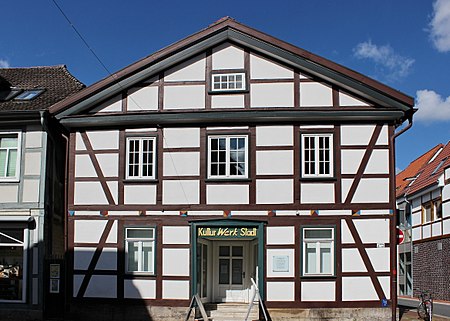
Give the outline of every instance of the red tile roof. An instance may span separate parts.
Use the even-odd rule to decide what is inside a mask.
[[[438,179],[446,167],[450,165],[450,142],[445,145],[439,144],[412,162],[410,164],[407,168],[396,176],[396,196],[399,197],[405,194],[411,195],[437,183]],[[417,177],[412,184],[410,179],[414,177]],[[436,157],[436,153],[438,153]]]

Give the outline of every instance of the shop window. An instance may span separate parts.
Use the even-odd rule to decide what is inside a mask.
[[[126,269],[127,273],[143,273],[154,274],[155,270],[155,228],[134,227],[125,229],[125,243],[126,265]]]
[[[4,133],[0,135],[0,179],[2,180],[17,179],[19,171],[19,156],[20,137],[18,133]]]
[[[208,164],[208,178],[248,178],[248,136],[209,136],[208,147],[209,151]]]
[[[155,179],[155,165],[156,151],[155,147],[156,143],[156,137],[128,137],[127,140],[127,162],[126,179]]]
[[[333,146],[332,142],[333,134],[302,134],[302,177],[333,177]]]
[[[26,242],[24,240],[24,229],[16,228],[0,228],[0,302],[23,302],[25,298],[24,295],[24,287],[25,289],[24,277],[25,273],[24,268],[26,265],[26,256],[24,255],[24,251]]]
[[[334,275],[335,256],[334,253],[335,249],[334,242],[334,228],[310,227],[306,227],[302,229],[303,247],[303,276],[327,276]]]

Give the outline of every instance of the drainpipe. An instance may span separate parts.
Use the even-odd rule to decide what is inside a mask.
[[[413,123],[412,114],[408,119],[408,125],[404,128],[400,130],[399,131],[394,133],[393,138],[394,139],[396,138],[408,130],[412,127]]]

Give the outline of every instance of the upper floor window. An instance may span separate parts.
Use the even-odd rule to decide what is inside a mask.
[[[126,266],[126,270],[128,273],[139,272],[154,274],[155,270],[155,228],[134,227],[125,229],[125,244]]]
[[[303,275],[307,276],[322,275],[334,275],[334,270],[335,259],[334,250],[334,228],[314,227],[306,227],[302,229],[303,247]]]
[[[209,136],[208,147],[209,152],[208,163],[208,178],[248,178],[248,137],[243,135],[237,136]]]
[[[6,133],[4,134],[0,134],[0,179],[14,179],[18,177],[19,167],[19,150],[20,138],[18,133]]]
[[[302,177],[331,177],[333,174],[333,151],[332,142],[333,134],[302,134]]]
[[[128,137],[127,140],[127,161],[126,178],[131,179],[155,179],[155,163],[156,153],[155,147],[156,143],[156,137]]]
[[[220,74],[212,74],[212,82],[211,91],[241,91],[246,89],[245,78],[245,73],[222,73]]]
[[[422,205],[422,223],[428,223],[442,218],[442,203],[441,199],[435,199],[430,201],[423,204]]]

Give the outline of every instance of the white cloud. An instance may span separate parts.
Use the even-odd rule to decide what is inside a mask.
[[[401,56],[396,53],[391,46],[387,45],[378,46],[370,41],[360,43],[353,49],[355,57],[362,59],[369,59],[375,62],[376,66],[380,69],[379,72],[387,79],[391,81],[406,77],[411,71],[412,65],[414,64],[415,60],[411,58]]]
[[[9,68],[10,66],[9,62],[7,60],[1,59],[0,60],[0,68]]]
[[[419,90],[416,94],[416,107],[418,108],[418,112],[415,115],[414,119],[418,121],[429,122],[440,122],[450,121],[450,97],[444,98],[440,95],[434,91],[430,90]]]
[[[434,45],[438,51],[442,52],[446,52],[450,51],[450,0],[436,0],[433,5],[433,12],[432,19],[430,23],[430,37]]]

